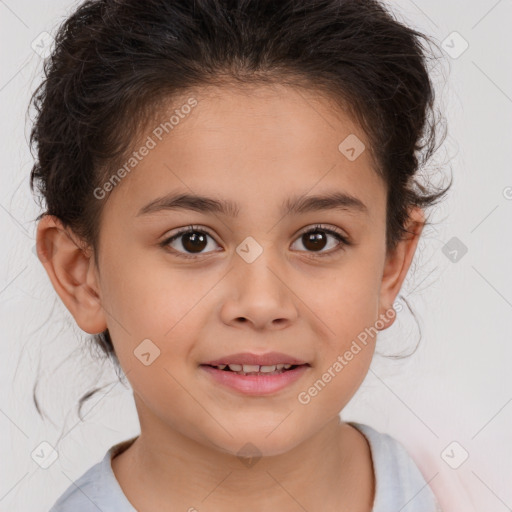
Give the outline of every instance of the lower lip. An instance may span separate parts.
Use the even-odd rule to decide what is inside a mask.
[[[248,395],[264,395],[278,392],[298,380],[310,367],[306,365],[299,366],[294,369],[286,371],[280,374],[270,375],[240,375],[233,372],[217,369],[207,365],[200,365],[200,367],[219,383]]]

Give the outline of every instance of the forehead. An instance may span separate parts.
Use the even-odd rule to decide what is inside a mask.
[[[290,197],[341,191],[358,198],[368,206],[370,218],[384,208],[385,186],[373,168],[373,161],[370,154],[366,137],[352,118],[326,97],[313,91],[283,86],[252,86],[246,90],[233,87],[213,87],[191,90],[172,101],[158,111],[142,136],[134,146],[134,151],[151,146],[113,190],[109,203],[123,204],[124,213],[135,217],[146,204],[165,194],[178,193],[217,197],[238,204],[240,216],[252,205],[269,210],[275,202],[276,213]],[[347,157],[345,140],[360,153],[354,160]]]

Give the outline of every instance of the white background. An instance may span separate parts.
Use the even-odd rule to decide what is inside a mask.
[[[426,229],[402,294],[411,303],[421,327],[422,339],[415,355],[396,361],[376,355],[366,380],[341,417],[365,423],[400,440],[416,462],[446,512],[500,512],[512,509],[512,334],[512,249],[510,224],[512,220],[512,129],[511,0],[481,1],[402,0],[390,3],[400,19],[443,42],[455,30],[469,43],[468,49],[455,59],[445,53],[449,73],[438,81],[438,98],[450,128],[439,161],[447,175],[453,171],[455,183],[447,200],[436,210],[433,227]],[[67,486],[101,458],[111,445],[138,433],[139,426],[129,388],[118,383],[114,372],[88,356],[82,333],[58,298],[33,250],[38,209],[27,184],[32,161],[27,144],[29,126],[25,118],[29,96],[39,82],[42,60],[30,45],[44,30],[52,34],[74,4],[68,1],[16,1],[0,1],[0,103],[1,107],[0,268],[0,511],[21,512],[46,511]],[[395,353],[401,348],[412,349],[418,341],[418,327],[406,308],[379,341],[380,352]],[[39,468],[30,455],[44,440],[54,446],[61,435],[58,460],[47,469]],[[449,261],[441,249],[454,236],[467,247],[467,253],[456,262]],[[82,395],[98,383],[107,386],[84,406],[84,422],[76,416],[76,403]],[[37,377],[40,405],[49,418],[43,422],[33,406],[32,391]],[[465,451],[470,457],[455,470],[445,460],[454,465]],[[456,51],[461,48],[459,40],[448,41]],[[455,440],[445,456],[440,454]]]

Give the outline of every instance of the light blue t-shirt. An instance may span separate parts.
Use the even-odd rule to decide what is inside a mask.
[[[372,457],[376,481],[375,496],[372,512],[442,512],[431,490],[416,465],[400,442],[388,435],[377,431],[370,426],[354,422],[347,422],[359,430],[368,440]],[[128,448],[137,437],[134,437],[113,446],[108,450],[103,459],[88,470],[61,495],[49,512],[137,512],[124,494],[112,470],[111,461],[112,457]]]

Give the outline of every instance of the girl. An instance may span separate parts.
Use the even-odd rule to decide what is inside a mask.
[[[38,112],[30,139],[38,154],[31,176],[48,207],[38,219],[37,253],[56,291],[82,330],[88,332],[131,382],[141,435],[112,446],[101,461],[68,487],[50,512],[185,510],[216,512],[276,510],[284,511],[433,512],[440,509],[420,471],[398,441],[361,423],[341,421],[340,413],[366,377],[380,332],[395,321],[394,302],[410,267],[426,218],[424,212],[449,190],[428,190],[417,182],[416,173],[435,148],[435,123],[430,122],[434,95],[421,38],[428,38],[396,21],[380,2],[372,0],[94,0],[83,3],[59,28],[52,57],[45,63],[45,79],[32,98]]]

